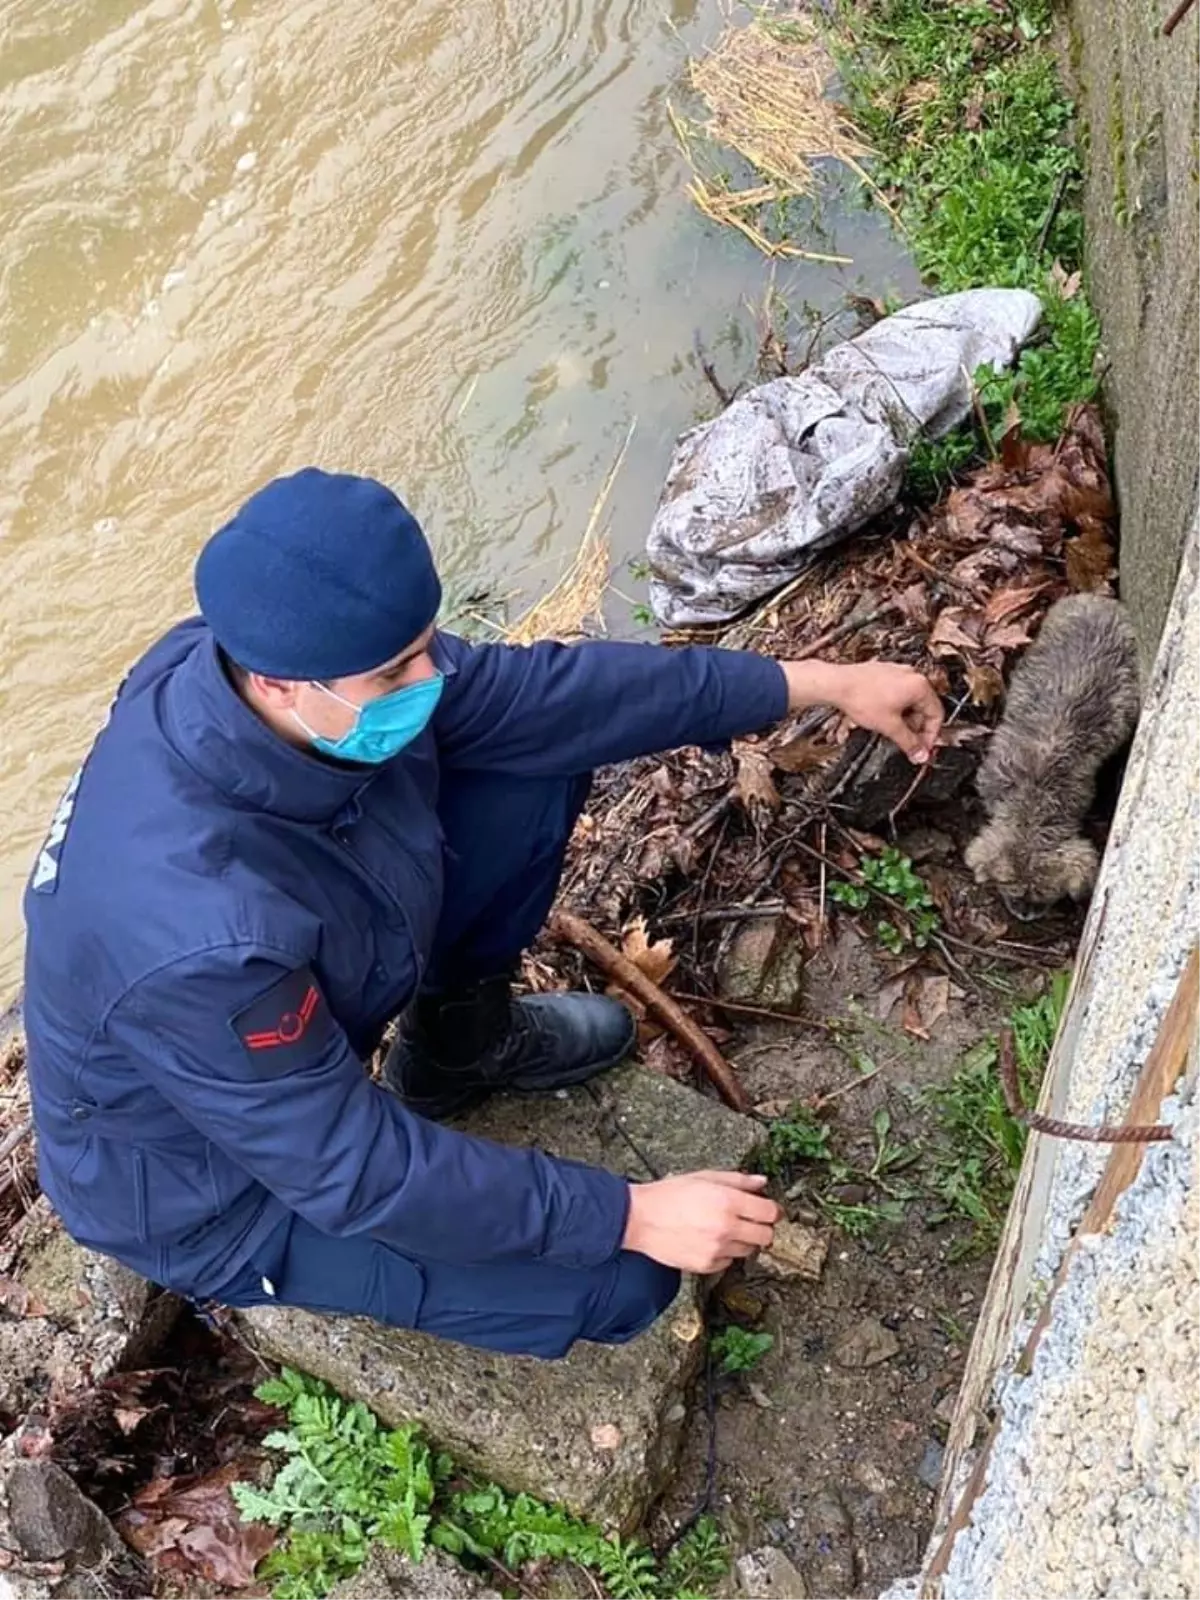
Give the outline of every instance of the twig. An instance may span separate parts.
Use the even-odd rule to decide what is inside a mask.
[[[818,941],[820,946],[824,944],[826,920],[827,886],[827,861],[823,858],[820,863],[818,922]],[[827,840],[827,822],[822,818],[820,837],[820,849],[824,857]]]
[[[31,1132],[33,1127],[32,1117],[27,1117],[9,1132],[0,1143],[0,1161],[5,1160]]]
[[[732,783],[723,795],[690,824],[681,831],[680,839],[694,843],[717,822],[723,817],[733,804],[735,794]]]
[[[812,1104],[813,1110],[819,1110],[829,1103],[869,1082],[881,1072],[882,1068],[876,1067],[861,1076],[846,1083],[838,1088],[820,1096]]]
[[[716,996],[699,994],[673,989],[674,998],[692,1003],[698,1003],[740,1014],[750,1015],[801,1026],[809,1026],[832,1032],[838,1031],[837,1025],[811,1016],[790,1013],[723,999]]]
[[[896,817],[909,803],[933,767],[934,761],[930,759],[918,767],[916,774],[904,794],[888,813],[888,823],[893,840],[896,835]],[[944,726],[949,727],[957,718],[970,696],[969,688],[958,701],[947,718]],[[824,838],[821,846],[824,848]]]
[[[970,389],[972,405],[986,445],[990,459],[994,462],[999,458],[982,403],[980,392],[971,373],[964,366],[962,370]]]
[[[1069,169],[1064,169],[1059,175],[1051,200],[1037,238],[1034,254],[1037,258],[1045,250],[1049,235],[1062,203],[1070,177]],[[1189,4],[1194,0],[1188,0]]]
[[[879,622],[897,609],[895,603],[889,603],[865,615],[847,618],[809,645],[789,656],[788,660],[797,661],[807,660],[846,637]]]
[[[1162,32],[1164,36],[1170,37],[1189,12],[1196,0],[1181,0],[1181,2],[1170,15],[1163,25]]]
[[[700,333],[698,329],[694,331],[694,349],[702,372],[723,406],[727,407],[733,402],[734,394],[725,388],[717,376],[714,365],[707,357],[702,346]]]
[[[709,855],[696,903],[696,909],[693,915],[692,942],[693,962],[699,964],[699,933],[701,917],[700,909],[703,905],[710,881],[723,845],[729,822],[729,817],[727,813],[722,818],[717,839]]]
[[[1053,1137],[1082,1142],[1127,1144],[1170,1141],[1174,1136],[1174,1129],[1168,1124],[1110,1124],[1088,1125],[1057,1120],[1027,1109],[1023,1102],[1015,1061],[1013,1029],[1005,1027],[1000,1030],[998,1044],[998,1064],[1005,1102],[1010,1115],[1033,1130]]]
[[[691,1018],[631,961],[583,919],[567,911],[559,910],[552,915],[549,926],[552,933],[578,948],[620,986],[645,1004],[688,1050],[703,1068],[723,1099],[734,1111],[747,1112],[750,1108],[748,1098],[729,1064],[713,1043]]]
[[[782,901],[768,901],[762,906],[716,906],[711,910],[696,912],[692,910],[673,910],[664,917],[655,917],[653,922],[748,922],[755,917],[779,917],[787,908]]]

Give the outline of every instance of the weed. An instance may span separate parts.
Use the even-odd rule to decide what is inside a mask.
[[[642,603],[632,605],[631,612],[633,621],[642,626],[652,626],[655,622],[654,613],[648,604]]]
[[[816,1119],[800,1105],[792,1107],[788,1116],[771,1122],[768,1129],[766,1146],[760,1158],[762,1169],[767,1175],[778,1179],[787,1177],[799,1161],[828,1161],[830,1157],[829,1144],[830,1129],[827,1124]]]
[[[774,1345],[774,1337],[768,1333],[753,1333],[734,1324],[711,1336],[710,1349],[713,1356],[719,1363],[720,1372],[728,1374],[751,1371]]]
[[[925,948],[940,926],[940,919],[933,907],[932,897],[925,883],[913,869],[911,859],[889,845],[877,856],[862,856],[859,868],[864,883],[836,882],[829,890],[832,899],[855,910],[866,909],[873,890],[897,903],[907,914],[902,927],[887,919],[876,922],[875,932],[881,946],[894,955],[900,955],[909,942],[918,948]]]
[[[1051,0],[997,0],[991,5],[952,0],[874,0],[866,6],[843,0],[831,42],[853,116],[878,154],[873,177],[896,201],[918,266],[926,279],[941,293],[983,285],[1023,287],[1040,295],[1046,313],[1039,340],[1024,350],[1015,371],[998,378],[985,368],[975,375],[989,432],[997,438],[1011,401],[1016,401],[1025,435],[1041,441],[1058,437],[1067,405],[1094,397],[1099,327],[1082,293],[1065,300],[1050,272],[1056,262],[1070,275],[1080,264],[1083,247],[1079,165],[1071,134],[1073,107],[1061,86],[1049,43]],[[907,484],[918,499],[936,494],[980,453],[986,442],[973,424],[939,440],[919,439],[911,452]]]
[[[258,1398],[287,1412],[288,1427],[269,1434],[264,1444],[287,1457],[268,1490],[237,1482],[231,1489],[241,1515],[248,1521],[265,1521],[282,1530],[281,1544],[260,1563],[258,1576],[271,1581],[278,1600],[317,1600],[362,1565],[372,1541],[379,1541],[419,1562],[431,1545],[462,1561],[516,1567],[537,1559],[569,1560],[596,1572],[613,1600],[658,1600],[667,1596],[698,1596],[722,1575],[729,1562],[718,1527],[705,1517],[676,1546],[660,1572],[653,1553],[638,1541],[609,1536],[558,1507],[457,1474],[450,1457],[434,1455],[413,1425],[386,1430],[363,1404],[347,1402],[320,1382],[285,1368],[281,1376],[258,1387]]]
[[[949,1082],[923,1091],[922,1099],[936,1111],[941,1139],[934,1156],[932,1188],[942,1208],[931,1220],[967,1219],[974,1225],[970,1236],[958,1251],[995,1246],[1025,1149],[1026,1129],[1007,1112],[997,1070],[997,1047],[994,1039],[981,1040],[965,1057]],[[1070,976],[1060,972],[1040,999],[1014,1008],[1011,1015],[1018,1075],[1026,1104],[1035,1099],[1061,1018]]]

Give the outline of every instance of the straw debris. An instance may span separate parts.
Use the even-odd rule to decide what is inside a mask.
[[[813,161],[836,158],[862,182],[876,188],[860,163],[872,154],[840,106],[825,95],[833,70],[832,61],[809,24],[799,17],[763,14],[747,25],[728,27],[710,53],[689,63],[689,83],[708,108],[708,119],[699,127],[689,125],[671,108],[671,121],[694,174],[687,191],[698,207],[714,221],[737,229],[766,254],[842,263],[848,258],[804,249],[790,240],[769,238],[760,218],[764,208],[811,195],[817,187]],[[711,170],[711,161],[698,143],[735,151],[753,169],[758,181],[738,189],[723,172]]]
[[[626,455],[636,426],[634,419],[593,506],[580,545],[570,566],[553,587],[533,604],[505,633],[507,644],[526,645],[540,639],[568,640],[604,630],[602,606],[611,571],[610,541],[607,530],[600,525],[609,497]]]

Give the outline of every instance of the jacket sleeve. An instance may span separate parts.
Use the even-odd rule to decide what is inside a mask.
[[[332,1237],[368,1233],[407,1253],[445,1261],[476,1262],[531,1258],[579,1269],[603,1263],[618,1253],[628,1215],[628,1184],[606,1171],[461,1134],[414,1115],[367,1077],[308,968],[290,969],[269,953],[234,949],[190,957],[141,981],[110,1018],[110,1031],[136,1052],[153,1084],[195,1128],[313,1226]]]
[[[756,653],[703,647],[675,649],[635,643],[594,642],[571,646],[545,642],[526,647],[469,644],[453,635],[438,634],[438,645],[449,673],[434,725],[441,759],[447,766],[520,772],[523,776],[572,777],[607,763],[691,744],[712,745],[766,727],[787,713],[787,684],[779,663]]]

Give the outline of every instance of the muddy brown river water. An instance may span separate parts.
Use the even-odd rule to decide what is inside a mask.
[[[634,432],[609,504],[615,556],[640,550],[675,436],[713,403],[692,350],[697,329],[734,379],[750,367],[769,264],[740,238],[718,234],[683,195],[686,171],[666,114],[669,97],[683,103],[686,55],[715,41],[726,15],[718,0],[194,0],[7,0],[0,12],[0,784],[0,1002],[20,984],[22,885],[53,808],[131,658],[191,604],[191,561],[204,536],[265,478],[309,462],[378,475],[394,485],[424,519],[452,586],[484,583],[531,599],[563,570],[624,437]],[[854,258],[850,268],[786,264],[777,277],[791,304],[833,305],[847,291],[912,282],[879,221],[833,205],[822,242]],[[629,605],[615,599],[613,626],[629,628]]]

